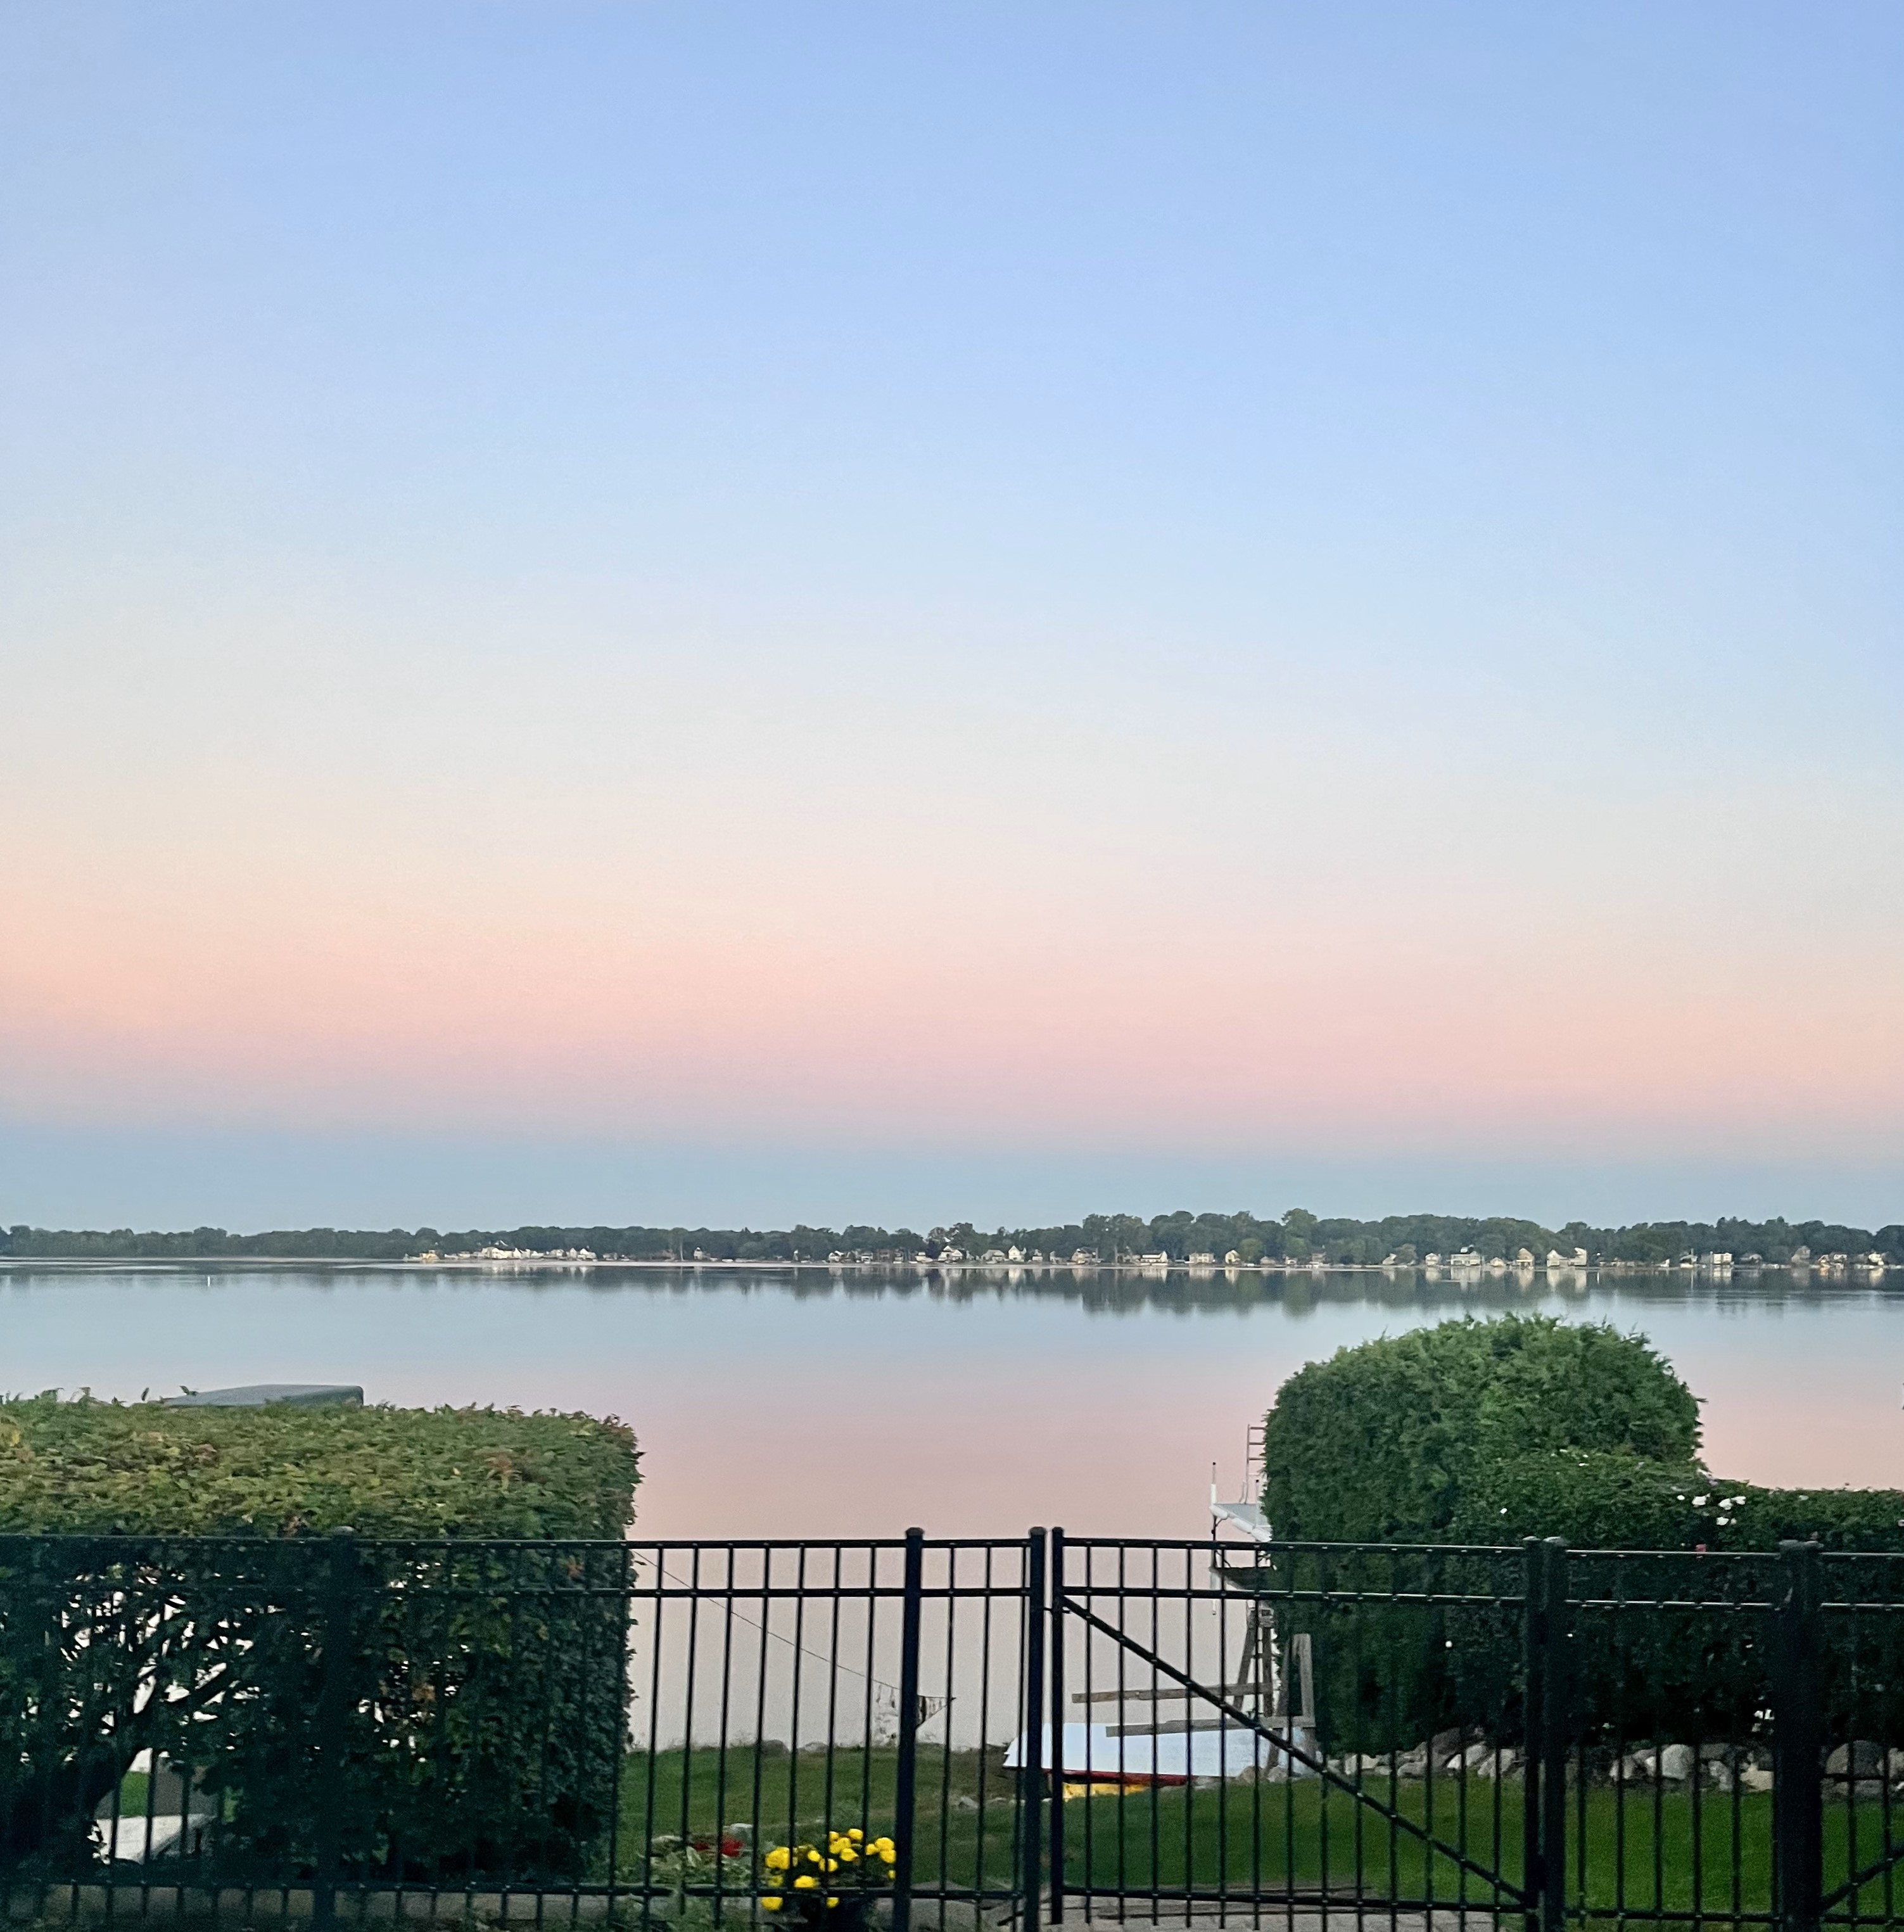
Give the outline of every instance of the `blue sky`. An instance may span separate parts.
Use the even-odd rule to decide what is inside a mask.
[[[582,1172],[603,1218],[930,1214],[1079,1211],[1104,1187],[1159,1208],[1264,1173],[1311,1172],[1347,1207],[1403,1185],[1502,1207],[1591,1191],[1609,1218],[1684,1191],[1801,1214],[1823,1193],[1889,1220],[1904,1132],[1900,520],[1903,20],[1890,7],[756,8],[19,5],[0,21],[0,668],[11,696],[0,982],[0,1216],[124,1218],[460,1219]]]

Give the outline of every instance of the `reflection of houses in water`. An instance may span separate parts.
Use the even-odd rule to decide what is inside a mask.
[[[1558,1250],[1549,1248],[1544,1264],[1545,1274],[1551,1288],[1584,1293],[1588,1286],[1587,1250],[1576,1246],[1570,1258],[1562,1256]]]

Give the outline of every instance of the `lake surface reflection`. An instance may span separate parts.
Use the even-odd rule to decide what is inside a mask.
[[[936,1534],[1012,1534],[1036,1522],[1095,1534],[1201,1535],[1213,1462],[1226,1495],[1239,1491],[1244,1431],[1296,1367],[1346,1345],[1462,1312],[1531,1307],[1644,1331],[1702,1397],[1708,1458],[1721,1474],[1772,1483],[1904,1484],[1904,1288],[1795,1280],[1784,1273],[1711,1282],[1669,1276],[1436,1281],[1407,1274],[1144,1275],[1115,1270],[955,1275],[727,1269],[469,1271],[370,1266],[76,1266],[38,1263],[0,1268],[0,1384],[12,1392],[58,1387],[122,1397],[268,1379],[361,1382],[371,1400],[554,1406],[619,1414],[634,1426],[645,1450],[638,1532],[649,1537],[892,1534],[916,1522]]]

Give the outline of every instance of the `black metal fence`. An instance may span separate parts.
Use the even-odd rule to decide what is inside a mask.
[[[1018,1539],[647,1544],[0,1538],[0,1904],[13,1918],[433,1919],[967,1928],[1036,1918],[1408,1924],[1848,1928],[1896,1924],[1904,1813],[1904,1557],[1839,1556],[1795,1544],[1763,1556],[1102,1540],[1037,1532]]]

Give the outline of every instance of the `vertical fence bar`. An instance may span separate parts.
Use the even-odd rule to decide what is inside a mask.
[[[340,1868],[343,1807],[347,1761],[352,1594],[358,1568],[355,1533],[347,1528],[332,1531],[328,1538],[328,1562],[322,1609],[322,1648],[316,1730],[320,1772],[315,1820],[316,1867],[312,1904],[313,1922],[322,1927],[334,1924],[336,1892]]]
[[[1159,1572],[1163,1552],[1153,1544],[1148,1549],[1147,1640],[1150,1652],[1144,1687],[1150,1709],[1154,1712],[1161,1684],[1156,1659],[1162,1648]],[[1149,1918],[1154,1926],[1161,1916],[1161,1788],[1153,1776],[1146,1784],[1147,1858],[1150,1876]],[[1053,1803],[1063,1802],[1062,1788],[1063,1766],[1060,1740],[1053,1739],[1051,1795]],[[1124,1605],[1120,1602],[1120,1623],[1123,1622]],[[1120,1706],[1120,1730],[1126,1714]],[[1125,1748],[1120,1738],[1120,1761]]]
[[[916,1738],[919,1717],[919,1675],[923,1580],[923,1531],[916,1526],[906,1532],[904,1563],[901,1639],[894,1835],[895,1854],[891,1923],[892,1932],[910,1932],[912,1898],[915,1815],[916,1808]]]
[[[945,1700],[941,1708],[946,1720],[942,1732],[940,1755],[941,1772],[937,1806],[938,1820],[937,1868],[939,1894],[937,1920],[940,1932],[946,1932],[947,1913],[946,1890],[951,1882],[953,1868],[951,1828],[955,1716],[952,1706],[958,1676],[957,1612],[960,1598],[958,1550],[955,1546],[945,1552],[945,1650],[942,1685]],[[977,1834],[983,1836],[982,1807],[974,1816]]]
[[[1063,1634],[1060,1624],[1054,1624],[1048,1657],[1049,1700],[1054,1786],[1062,1783],[1065,1682]],[[1054,1924],[1062,1922],[1063,1914],[1065,1852],[1065,1808],[1062,1790],[1055,1790],[1049,1812],[1049,1859],[1048,1882],[1050,1894],[1050,1920]],[[1064,1576],[1064,1532],[1060,1526],[1050,1532],[1049,1558],[1054,1602],[1062,1595]]]
[[[1041,1875],[1044,1850],[1042,1805],[1043,1796],[1042,1732],[1045,1723],[1045,1652],[1047,1631],[1047,1532],[1036,1526],[1028,1534],[1025,1597],[1026,1658],[1023,1702],[1024,1729],[1022,1758],[1023,1799],[1021,1805],[1023,1912],[1021,1924],[1028,1930],[1037,1924],[1041,1904]]]
[[[643,1886],[640,1924],[644,1929],[652,1924],[654,1904],[653,1850],[659,1793],[658,1762],[660,1758],[664,1628],[667,1578],[667,1546],[657,1544],[652,1551],[652,1580],[649,1591],[652,1610],[648,1693],[648,1732],[639,1856]],[[763,1591],[762,1622],[765,1626],[770,1611]]]
[[[1779,1918],[1783,1932],[1812,1932],[1820,1920],[1822,1885],[1822,1790],[1818,1544],[1787,1540],[1780,1546],[1781,1586],[1776,1621],[1774,1683],[1774,1818],[1776,1871]]]
[[[986,1856],[990,1846],[987,1778],[989,1759],[986,1745],[990,1736],[989,1722],[992,1675],[993,1623],[996,1604],[993,1595],[996,1550],[988,1544],[984,1552],[979,1669],[978,1710],[976,1732],[979,1742],[976,1796],[980,1822],[973,1878],[973,1891],[982,1898],[986,1892]],[[950,1721],[949,1715],[947,1748],[951,1748]]]
[[[1571,1726],[1571,1687],[1567,1546],[1561,1539],[1549,1538],[1542,1546],[1544,1670],[1542,1720],[1541,1826],[1542,1916],[1544,1932],[1563,1932],[1566,1913],[1566,1768]]]
[[[1087,1925],[1094,1921],[1099,1905],[1096,1895],[1099,1884],[1099,1844],[1094,1804],[1087,1802],[1082,1808],[1081,1838],[1081,1913]],[[1098,1700],[1096,1693],[1096,1643],[1088,1624],[1083,1628],[1081,1651],[1084,1706],[1087,1712],[1094,1712]],[[1093,1601],[1092,1588],[1099,1554],[1088,1542],[1083,1548],[1081,1584],[1087,1606]],[[1068,1574],[1058,1578],[1053,1598],[1057,1606],[1056,1622],[1060,1638],[1065,1634],[1063,1605],[1068,1599],[1070,1579]],[[1085,1767],[1087,1774],[1096,1768],[1087,1744]]]
[[[1531,1537],[1524,1540],[1522,1574],[1524,1772],[1522,1887],[1527,1904],[1525,1932],[1539,1932],[1539,1915],[1534,1903],[1543,1888],[1541,1825],[1546,1670],[1545,1594],[1543,1545]]]
[[[616,1675],[616,1724],[610,1784],[610,1802],[607,1856],[609,1910],[612,1915],[618,1906],[621,1882],[621,1836],[625,1778],[629,1750],[630,1648],[633,1624],[634,1547],[624,1541],[616,1552],[612,1567],[619,1606],[616,1637],[619,1649]]]

